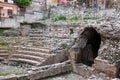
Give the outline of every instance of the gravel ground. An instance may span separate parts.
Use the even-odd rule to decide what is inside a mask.
[[[0,63],[0,77],[3,76],[7,76],[12,74],[17,75],[22,74],[26,74],[27,73],[25,69],[24,71],[22,68],[14,66],[6,65]]]
[[[87,79],[86,79],[83,77],[73,73],[69,73],[71,74],[65,74],[58,76],[48,78],[44,79],[41,80],[89,80]]]
[[[120,79],[116,78],[113,79],[108,77],[105,77],[105,75],[101,73],[97,76],[93,75],[91,77],[87,78],[81,76],[74,73],[67,73],[69,74],[65,74],[57,76],[51,77],[44,79],[39,79],[42,80],[120,80]]]

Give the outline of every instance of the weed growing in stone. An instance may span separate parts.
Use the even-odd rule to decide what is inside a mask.
[[[0,36],[4,35],[3,34],[4,29],[3,31],[1,28],[0,32]]]
[[[66,16],[62,15],[59,15],[54,17],[54,21],[66,21],[67,20]]]

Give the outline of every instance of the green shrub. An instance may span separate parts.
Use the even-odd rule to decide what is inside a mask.
[[[93,8],[90,4],[87,8],[91,9],[92,8]]]
[[[23,21],[23,24],[28,24],[28,22],[27,21]]]
[[[22,69],[18,68],[14,68],[11,72],[11,73],[16,74],[22,73],[24,71]]]
[[[7,42],[6,44],[3,40],[0,40],[0,47],[7,46]]]
[[[9,30],[16,30],[16,28],[12,28]]]
[[[82,19],[87,20],[97,20],[99,18],[95,17],[85,17]]]
[[[62,49],[65,49],[69,47],[67,44],[63,43],[64,44],[61,44]]]
[[[42,27],[44,26],[40,25],[31,24],[30,27],[32,29]]]
[[[0,73],[0,76],[5,76],[9,75],[9,73]]]
[[[4,31],[5,30],[0,29],[0,36],[2,36]]]
[[[74,33],[73,29],[70,29],[70,34],[73,34]]]
[[[55,16],[54,19],[54,21],[63,21],[67,20],[66,16],[62,15],[58,15],[60,16]]]
[[[33,28],[38,28],[36,26],[32,24],[30,27]]]
[[[89,11],[84,11],[84,13],[87,13]]]
[[[20,7],[25,7],[30,6],[31,1],[29,0],[16,0],[16,4]]]
[[[71,21],[78,21],[80,19],[76,16],[72,16],[74,17],[70,18]]]
[[[44,21],[48,19],[47,17],[41,17],[43,18],[39,20]]]

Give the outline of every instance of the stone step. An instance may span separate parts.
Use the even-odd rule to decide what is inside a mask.
[[[50,47],[45,47],[46,44],[44,43],[39,43],[35,41],[33,42],[28,42],[33,44],[31,45],[34,46],[41,46],[41,48],[48,48]]]
[[[9,53],[0,53],[0,57],[4,57],[9,55]]]
[[[47,46],[50,46],[48,45],[38,43],[35,43],[33,42],[32,44],[31,42],[29,47],[33,47],[40,48],[51,48]],[[29,45],[29,41],[28,44]]]
[[[59,41],[58,43],[54,42],[51,42],[47,41],[49,42],[45,41],[37,41],[29,40],[28,43],[32,43],[33,46],[44,46],[40,48],[52,48],[50,47],[46,47],[49,46],[54,45],[58,45]]]
[[[0,53],[7,53],[9,51],[7,50],[0,50]]]
[[[8,58],[9,54],[10,53],[0,53],[0,60],[3,60]]]
[[[46,38],[42,37],[29,37],[30,40],[44,40]]]
[[[5,58],[4,57],[0,57],[0,60],[4,60]]]
[[[39,41],[29,40],[28,43],[36,44],[37,45],[41,45],[39,46],[43,45],[42,46],[48,45],[46,46],[53,45],[58,45],[60,41],[59,42],[57,41],[58,42],[48,41],[43,40],[45,41]]]
[[[28,40],[29,43],[37,43],[44,44],[48,42],[45,40]]]
[[[42,31],[40,32],[44,31],[41,29],[35,28],[30,30],[31,31]]]
[[[28,35],[29,37],[42,38],[46,38],[51,39],[49,38],[54,39],[69,39],[69,37],[65,37],[57,36],[52,36],[45,34],[47,35],[43,34],[34,34],[36,33]]]
[[[8,48],[6,47],[0,47],[0,50],[8,50]]]
[[[31,33],[27,36],[34,37],[42,37],[46,35],[42,34],[31,34]]]
[[[29,31],[29,33],[34,34],[42,34],[44,32],[36,31]]]
[[[40,62],[32,60],[25,59],[17,58],[10,58],[9,61],[12,61],[25,63],[30,64],[35,66],[40,64]]]
[[[37,47],[42,48],[50,48],[49,45],[39,44],[34,44],[31,46],[35,47],[39,48]]]
[[[38,48],[28,47],[24,47],[14,46],[19,50],[30,51],[35,52],[39,52],[44,53],[47,54],[45,53],[50,53],[50,49],[48,48]]]
[[[38,61],[38,62],[44,60],[44,58],[42,57],[30,55],[24,54],[12,54],[11,58],[18,58],[31,60]]]
[[[48,38],[60,39],[69,39],[69,37],[64,37],[58,36],[54,36],[46,35],[48,36],[44,36]]]
[[[47,57],[51,56],[51,54],[39,52],[29,51],[21,50],[17,50],[18,55],[19,54],[23,54],[24,56],[24,54],[29,55],[37,56],[46,58]]]
[[[45,45],[55,44],[56,45],[62,42],[66,42],[64,41],[69,42],[71,41],[67,39],[63,40],[61,40],[49,39],[45,40],[47,39],[43,40],[28,40],[28,43],[38,44]]]
[[[27,40],[30,42],[36,42],[45,43],[43,42],[47,43],[45,42],[53,41],[54,42],[56,40],[46,39],[41,39],[37,38],[39,39],[35,38],[37,39],[32,38],[32,39]]]
[[[41,31],[42,33],[43,29],[37,28],[33,28],[29,30],[32,31]]]
[[[52,48],[49,46],[53,45],[51,41],[51,43],[44,42],[44,43],[33,41],[35,42],[30,42],[33,44],[31,45],[35,47],[46,48]],[[55,44],[54,43],[54,45],[55,45]]]

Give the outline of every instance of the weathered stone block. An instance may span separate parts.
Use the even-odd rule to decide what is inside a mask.
[[[54,69],[54,74],[56,75],[61,73],[62,71],[62,66],[60,64],[59,66],[55,66]]]
[[[117,69],[116,65],[112,64],[109,64],[108,61],[96,58],[95,60],[95,64],[93,66],[96,70],[104,72],[107,76],[112,77],[116,77]]]
[[[17,78],[16,77],[8,78],[10,77],[3,79],[0,80],[17,80]]]
[[[57,75],[55,73],[55,70],[52,66],[49,70],[49,76]]]
[[[29,75],[30,80],[34,80],[42,77],[43,76],[42,72],[37,72]]]

